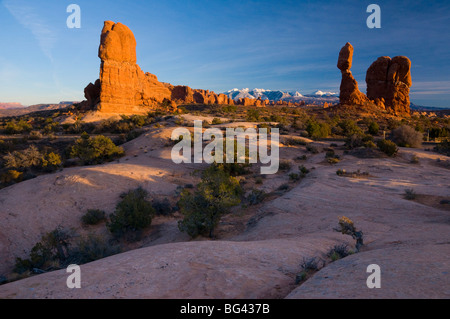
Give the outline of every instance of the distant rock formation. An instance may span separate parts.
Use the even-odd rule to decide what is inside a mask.
[[[368,101],[368,98],[359,90],[357,81],[354,78],[350,70],[352,65],[353,47],[348,41],[345,46],[340,50],[337,66],[341,71],[342,77],[340,88],[340,102],[343,106],[344,104],[351,105],[361,105]]]
[[[396,115],[410,115],[410,104],[409,93],[412,83],[410,70],[411,68],[411,62],[407,57],[399,56],[392,58],[385,56],[378,58],[369,68],[366,75],[367,91],[367,97],[372,100],[377,101],[382,101],[388,110]]]

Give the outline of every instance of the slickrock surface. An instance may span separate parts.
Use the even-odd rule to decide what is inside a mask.
[[[180,233],[173,218],[160,219],[156,218],[142,248],[106,258],[82,266],[82,289],[70,290],[65,285],[68,274],[63,270],[39,275],[0,286],[0,298],[285,298],[327,297],[340,298],[413,298],[449,297],[449,211],[442,205],[434,205],[403,199],[404,189],[412,188],[424,198],[449,197],[448,170],[435,165],[437,158],[448,159],[444,156],[421,150],[401,148],[398,158],[359,159],[346,154],[344,161],[332,166],[323,162],[324,154],[310,155],[304,165],[312,170],[305,179],[280,197],[246,209],[247,219],[231,214],[224,217],[219,228],[222,239],[214,241],[202,239],[190,241],[186,234]],[[165,128],[144,135],[126,144],[128,158],[98,166],[69,168],[0,190],[0,234],[1,274],[11,269],[15,257],[25,257],[43,233],[53,230],[59,224],[82,230],[79,219],[86,209],[100,207],[111,213],[122,191],[141,185],[153,195],[174,196],[177,186],[193,182],[190,173],[196,166],[174,165],[170,159],[170,149],[162,146],[172,130]],[[348,216],[364,234],[365,244],[361,252],[329,264],[301,285],[295,285],[295,275],[300,272],[303,259],[313,257],[327,259],[326,253],[333,246],[344,242],[353,245],[354,241],[348,236],[335,232],[339,216]],[[382,289],[366,288],[367,265],[380,264]],[[280,174],[266,177],[261,188],[268,191],[286,182]],[[369,178],[349,178],[336,175],[336,169],[369,171]],[[281,147],[280,158],[295,158],[303,153],[294,147]],[[240,231],[227,233],[226,227],[244,222]],[[408,161],[413,154],[419,157],[420,164],[412,165]]]

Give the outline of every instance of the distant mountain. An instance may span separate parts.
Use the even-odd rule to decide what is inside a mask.
[[[26,107],[20,107],[22,108],[16,107],[17,108],[0,109],[0,117],[20,116],[23,115],[30,113],[41,111],[46,111],[51,110],[62,109],[68,107],[74,103],[67,104],[69,103],[67,101],[66,103],[54,104],[39,104]]]
[[[326,102],[330,104],[338,103],[339,99],[338,94],[333,92],[324,92],[319,90],[310,94],[306,94],[304,95],[297,91],[290,91],[272,90],[260,89],[256,88],[252,90],[248,88],[240,89],[235,88],[223,93],[234,100],[238,100],[240,98],[245,98],[256,99],[260,98],[263,100],[278,101],[297,102],[304,101],[308,104],[317,104],[321,105]]]
[[[26,107],[24,106],[20,103],[16,102],[8,102],[6,103],[0,102],[0,109],[13,109],[22,108]]]
[[[436,107],[424,106],[416,105],[412,103],[410,103],[410,109],[416,111],[440,111],[447,110],[450,108],[440,107]]]

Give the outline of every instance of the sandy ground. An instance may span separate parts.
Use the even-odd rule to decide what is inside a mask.
[[[280,148],[281,159],[290,158],[293,164],[291,171],[295,172],[298,165],[304,165],[312,171],[307,177],[280,196],[249,208],[239,216],[225,216],[219,228],[220,240],[189,240],[186,235],[178,232],[175,218],[156,218],[142,248],[106,258],[82,266],[82,289],[70,290],[65,285],[67,275],[64,270],[47,273],[0,286],[0,298],[328,298],[450,298],[450,276],[450,218],[448,208],[437,200],[450,197],[450,171],[436,165],[437,159],[448,160],[445,156],[417,149],[401,149],[398,158],[361,159],[346,154],[336,166],[324,162],[324,152],[312,156],[301,146]],[[84,231],[79,220],[88,208],[101,208],[112,213],[122,191],[141,185],[153,196],[175,198],[178,186],[196,182],[190,174],[197,166],[193,164],[174,165],[170,159],[170,147],[166,147],[171,128],[161,128],[150,132],[126,144],[127,157],[114,162],[98,166],[69,168],[0,190],[0,274],[9,272],[16,257],[25,257],[43,233],[53,230],[56,226],[71,227],[80,232]],[[325,255],[332,246],[343,242],[354,243],[350,237],[333,231],[339,216],[348,216],[365,234],[365,245],[360,252],[327,265],[301,285],[295,285],[295,275],[301,271],[300,264],[304,258],[316,257],[326,259]],[[376,263],[381,267],[382,289],[370,289],[366,287],[367,265]],[[268,192],[289,181],[286,172],[267,177],[259,187]],[[350,178],[336,175],[337,168],[371,173],[369,178]],[[410,201],[403,198],[404,190],[413,188],[422,200]],[[419,164],[411,164],[410,159],[415,154],[419,159]],[[309,157],[306,161],[295,160],[304,153]]]

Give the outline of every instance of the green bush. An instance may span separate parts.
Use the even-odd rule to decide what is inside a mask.
[[[412,200],[416,199],[417,196],[414,190],[412,189],[405,189],[404,198],[408,200]]]
[[[154,208],[156,215],[160,215],[165,216],[170,215],[173,211],[172,207],[168,199],[166,198],[163,200],[155,200],[155,198],[152,202],[152,207]]]
[[[81,264],[90,262],[117,254],[121,252],[121,250],[119,246],[111,244],[99,237],[91,234],[86,238],[82,238],[77,242],[76,246],[70,253],[70,263]]]
[[[17,122],[14,120],[12,120],[6,124],[5,130],[4,130],[6,134],[18,134],[26,132],[30,132],[32,130],[32,126],[23,119],[22,119]]]
[[[368,125],[368,133],[372,135],[377,135],[379,131],[379,126],[377,122],[373,121]]]
[[[439,153],[449,156],[450,156],[450,141],[446,140],[448,141],[444,141],[438,144],[434,147],[434,150]]]
[[[423,134],[417,131],[413,128],[409,126],[405,125],[402,125],[392,131],[392,139],[398,146],[407,147],[414,147],[416,148],[421,146],[423,139]]]
[[[85,225],[96,225],[105,220],[106,220],[106,216],[104,211],[99,209],[89,209],[86,214],[84,214],[81,218],[82,223]]]
[[[85,164],[97,164],[123,156],[124,152],[122,148],[115,145],[110,138],[101,135],[94,137],[90,137],[87,133],[83,133],[80,138],[76,140],[75,145],[73,145],[70,152],[70,156],[78,158]]]
[[[280,160],[279,165],[279,169],[283,171],[287,171],[291,169],[292,165],[291,161],[289,160]]]
[[[360,133],[362,134],[354,134],[347,137],[345,141],[345,145],[347,149],[352,149],[369,145],[371,146],[371,142],[373,142],[373,136],[368,134],[364,134]]]
[[[60,155],[56,153],[52,152],[51,152],[44,156],[44,157],[42,161],[42,167],[46,168],[49,170],[53,170],[61,166],[62,161]]]
[[[316,122],[318,121],[309,120],[307,124],[306,131],[307,131],[309,136],[314,139],[326,138],[327,137],[331,134],[331,130],[330,126],[326,123]]]
[[[258,122],[260,119],[260,114],[258,110],[254,109],[248,109],[247,112],[246,120],[250,122]]]
[[[117,205],[114,213],[110,215],[110,220],[107,224],[107,227],[112,234],[117,238],[121,238],[127,235],[127,240],[132,241],[139,239],[139,232],[151,225],[152,219],[155,213],[155,211],[151,203],[145,199],[148,194],[143,188],[140,187],[121,195],[122,199]]]
[[[398,149],[397,145],[393,142],[389,140],[382,139],[377,142],[377,145],[380,150],[389,156],[393,157],[394,156],[397,154],[398,150]]]
[[[251,193],[247,196],[246,200],[249,204],[250,205],[256,205],[260,203],[265,199],[267,195],[263,190],[253,189]]]
[[[339,122],[338,125],[342,130],[342,134],[347,137],[354,135],[362,135],[363,132],[353,120],[346,119]]]
[[[63,267],[66,263],[69,256],[69,241],[70,237],[69,233],[59,228],[57,228],[41,237],[41,241],[36,244],[31,250],[29,259],[25,259],[17,258],[14,270],[17,273],[21,274],[27,271],[32,271],[36,269],[47,271],[56,268]]]
[[[353,254],[353,252],[351,251],[346,243],[344,243],[342,244],[333,246],[329,251],[328,250],[327,257],[328,257],[333,261],[347,257],[349,255]]]
[[[212,165],[203,172],[201,182],[197,185],[197,189],[192,193],[185,189],[182,193],[178,205],[185,218],[177,223],[180,231],[185,232],[194,239],[199,235],[206,235],[212,238],[214,230],[218,224],[222,216],[229,212],[229,208],[240,203],[240,197],[242,193],[242,189],[237,179],[231,176],[224,171],[217,168],[217,166]]]

